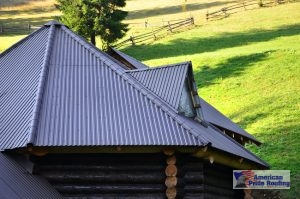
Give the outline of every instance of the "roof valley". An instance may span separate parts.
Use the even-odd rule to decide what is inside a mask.
[[[51,26],[50,24],[50,29],[48,34],[47,45],[46,44],[44,59],[42,65],[39,82],[38,87],[38,89],[36,93],[36,103],[34,107],[33,116],[31,123],[29,137],[27,144],[27,145],[32,144],[34,144],[37,135],[37,131],[39,120],[40,111],[42,106],[43,96],[47,80],[48,75],[49,65],[50,56],[52,51],[52,47],[54,42],[55,30],[55,26],[53,23]]]

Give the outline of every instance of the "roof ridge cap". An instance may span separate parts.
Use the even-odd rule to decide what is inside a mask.
[[[148,71],[149,69],[149,71],[153,70],[164,69],[174,67],[179,67],[185,65],[187,65],[191,63],[192,62],[188,61],[186,62],[182,62],[173,64],[165,65],[158,66],[146,68],[138,69],[130,70],[126,70],[126,73],[130,73],[139,72]]]
[[[48,71],[50,56],[51,54],[54,41],[53,40],[55,33],[55,24],[51,24],[48,35],[47,44],[45,50],[44,59],[42,64],[42,68],[40,73],[40,77],[37,90],[35,95],[36,97],[36,101],[33,112],[33,117],[31,123],[30,132],[28,141],[27,145],[33,145],[35,141],[37,134],[37,130],[39,121],[39,117],[42,103],[43,99],[44,90],[48,75]]]

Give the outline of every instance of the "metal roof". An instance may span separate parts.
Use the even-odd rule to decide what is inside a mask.
[[[248,133],[240,127],[235,123],[233,122],[212,106],[203,99],[200,96],[200,102],[204,119],[214,125],[238,134],[243,136],[249,139],[257,144],[262,144],[257,140],[252,135]]]
[[[153,92],[165,101],[176,110],[178,109],[179,102],[181,95],[184,83],[187,73],[190,62],[183,62],[185,63],[180,63],[164,67],[146,68],[148,69],[131,70],[127,72],[130,74],[147,88]]]
[[[62,198],[62,196],[45,180],[39,177],[35,176],[31,174],[24,168],[15,161],[8,155],[0,153],[0,199],[34,198]]]
[[[25,145],[28,141],[28,137],[32,127],[34,111],[37,104],[37,94],[39,87],[40,76],[42,71],[49,29],[44,27],[22,40],[0,55],[0,103],[1,110],[0,119],[1,123],[0,127],[0,143],[1,149],[6,148],[13,148],[15,145],[20,146]],[[33,46],[33,48],[29,48],[29,46]]]
[[[66,27],[56,22],[47,24],[39,30],[0,55],[1,89],[0,101],[1,105],[1,123],[3,118],[4,128],[0,128],[0,150],[19,148],[30,145],[39,146],[141,146],[156,145],[171,146],[205,146],[209,144],[218,149],[241,156],[260,164],[265,164],[252,154],[244,153],[245,149],[212,127],[206,127],[179,114],[175,108],[181,85],[186,74],[187,64],[180,64],[164,68],[148,69],[132,72],[126,71],[117,60],[102,52]],[[155,80],[164,79],[174,83],[170,84],[164,83],[165,93],[158,94],[159,90],[142,82],[150,76],[142,74],[146,72]],[[172,85],[175,91],[168,91],[166,85]],[[173,93],[175,99],[170,98]],[[160,71],[159,75],[153,75]]]
[[[192,67],[190,62],[181,63],[173,64],[162,66],[143,69],[132,70],[128,71],[132,76],[153,92],[164,100],[175,109],[177,110],[183,84],[185,78],[187,74],[188,67]],[[219,128],[233,132],[237,134],[245,137],[257,144],[262,144],[257,140],[250,134],[244,130],[204,100],[198,96],[203,116],[206,121],[214,125]]]
[[[71,146],[146,145],[168,145],[201,146],[207,144],[205,140],[194,133],[189,128],[177,121],[176,114],[170,114],[159,98],[151,94],[137,82],[116,62],[107,55],[101,52],[64,26],[56,23],[42,27],[48,30],[46,35],[41,31],[32,36],[32,38],[43,37],[43,42],[33,44],[37,50],[40,45],[44,46],[40,57],[41,63],[37,64],[40,68],[37,72],[39,78],[35,82],[25,78],[20,80],[19,89],[26,85],[33,94],[26,100],[33,103],[33,108],[27,111],[31,114],[24,118],[23,112],[19,112],[19,107],[15,108],[14,106],[7,108],[7,114],[19,113],[19,117],[15,118],[11,117],[14,123],[22,125],[23,119],[29,126],[25,129],[16,129],[17,125],[7,122],[5,131],[1,130],[2,139],[1,150],[25,147],[29,144],[36,146]],[[8,56],[20,61],[31,60],[32,44],[23,42],[13,48],[20,48],[25,49],[22,56],[18,53],[16,58],[14,49],[3,55],[1,60],[8,66],[2,70],[8,71],[8,79],[16,79],[16,74],[10,69],[18,68],[26,73],[30,73],[32,69],[26,67],[12,66],[6,61]],[[23,93],[17,91],[12,100],[18,101]],[[4,91],[10,94],[10,90],[5,89]],[[5,108],[8,103],[2,103]],[[23,107],[27,106],[23,101]],[[23,135],[20,140],[19,134]],[[6,80],[7,76],[2,78]]]

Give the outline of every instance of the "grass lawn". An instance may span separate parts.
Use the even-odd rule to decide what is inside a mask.
[[[225,0],[215,1],[206,1],[188,0],[186,4],[187,11],[182,12],[184,1],[164,0],[166,1],[155,0],[151,1],[129,0],[126,8],[130,13],[126,21],[133,28],[129,34],[146,31],[142,24],[147,20],[153,24],[169,20],[194,16],[198,25],[194,29],[176,34],[172,34],[167,37],[149,45],[136,46],[123,49],[121,50],[152,66],[192,60],[195,77],[199,88],[198,92],[201,96],[264,143],[261,147],[247,146],[259,156],[270,163],[273,169],[291,169],[292,189],[280,191],[287,198],[299,198],[300,176],[300,150],[299,146],[300,140],[300,35],[300,3],[291,3],[273,7],[246,11],[237,13],[223,20],[206,22],[204,16],[207,10],[213,10],[234,2]],[[44,0],[43,6],[36,1],[16,6],[0,8],[0,23],[25,23],[42,24],[58,15],[58,11],[52,8],[54,0]],[[20,39],[27,35],[27,33],[18,32],[14,34],[0,34],[0,52],[7,48]],[[25,0],[14,0],[20,2]]]
[[[194,72],[200,95],[264,143],[261,147],[247,146],[259,156],[270,163],[273,169],[286,169],[291,170],[292,189],[280,191],[287,198],[296,198],[300,196],[300,165],[300,134],[300,21],[300,3],[293,3],[270,8],[258,9],[236,14],[224,20],[210,22],[207,24],[185,32],[170,36],[150,45],[130,47],[121,50],[152,66],[192,60]]]

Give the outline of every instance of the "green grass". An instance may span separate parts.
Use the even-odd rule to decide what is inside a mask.
[[[123,49],[124,52],[129,54],[149,65],[161,65],[190,60],[193,62],[194,73],[198,86],[200,95],[264,143],[261,147],[247,146],[252,151],[271,164],[272,169],[287,169],[291,170],[292,189],[280,191],[285,198],[299,198],[300,176],[299,168],[300,150],[299,146],[300,140],[300,55],[300,3],[293,3],[274,7],[255,10],[239,13],[220,21],[215,21],[188,31],[173,35],[147,46],[136,46]]]

